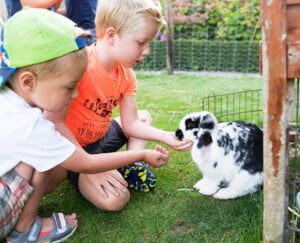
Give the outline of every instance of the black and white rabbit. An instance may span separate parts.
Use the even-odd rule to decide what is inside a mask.
[[[182,119],[176,132],[176,136],[181,140],[184,138],[194,141],[193,147],[191,153],[193,159],[203,174],[203,178],[198,181],[193,187],[201,193],[205,195],[212,195],[217,199],[231,199],[243,196],[247,194],[255,192],[263,184],[263,132],[255,125],[239,121],[219,123],[214,115],[206,111],[190,113]]]

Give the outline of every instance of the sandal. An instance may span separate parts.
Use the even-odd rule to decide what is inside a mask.
[[[53,213],[52,216],[54,223],[54,228],[48,233],[44,236],[45,233],[41,232],[42,226],[42,219],[37,216],[34,222],[30,228],[26,231],[22,233],[14,230],[7,236],[6,240],[15,243],[33,243],[41,241],[44,242],[51,242],[56,243],[64,241],[68,238],[76,231],[77,225],[73,228],[68,223],[65,218],[63,213]]]

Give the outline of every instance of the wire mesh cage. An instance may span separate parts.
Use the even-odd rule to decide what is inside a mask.
[[[289,213],[288,218],[288,224],[289,242],[300,242],[300,123],[299,116],[300,112],[299,93],[300,80],[298,78],[296,81],[296,105],[294,118],[289,124],[288,140],[289,144],[288,143],[289,157],[288,177],[289,185],[289,204],[288,209]]]
[[[217,118],[219,122],[227,122],[231,121],[240,120],[251,123],[255,124],[261,128],[263,123],[262,108],[262,90],[248,90],[220,95],[212,94],[202,99],[202,110],[206,110],[213,113]]]

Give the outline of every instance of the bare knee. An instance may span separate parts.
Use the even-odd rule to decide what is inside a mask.
[[[14,169],[17,173],[29,183],[31,183],[32,178],[34,173],[34,169],[30,166],[29,165],[24,163],[21,163],[17,165]]]
[[[130,199],[130,194],[128,190],[125,192],[120,192],[120,194],[118,197],[114,195],[111,194],[107,197],[109,198],[98,197],[98,200],[90,200],[91,203],[98,208],[105,211],[109,211],[113,212],[120,211],[126,206]]]
[[[111,195],[106,199],[102,201],[99,205],[94,205],[101,209],[105,211],[109,211],[113,212],[120,211],[126,206],[130,199],[130,194],[128,190],[125,192],[120,193],[119,197],[118,197]]]
[[[128,190],[124,192],[116,188],[114,189],[118,191],[119,195],[120,196],[117,196],[113,193],[108,190],[106,190],[108,196],[107,198],[103,196],[103,195],[97,186],[91,182],[85,174],[80,174],[78,183],[79,189],[83,197],[85,198],[95,206],[105,211],[119,211],[123,209],[127,204],[130,199],[130,194]]]
[[[146,110],[138,110],[138,116],[139,120],[149,125],[153,124],[152,123],[152,117],[150,113]]]

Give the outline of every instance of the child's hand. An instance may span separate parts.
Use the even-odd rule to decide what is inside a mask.
[[[107,198],[112,194],[117,197],[121,196],[120,195],[120,191],[124,192],[127,191],[127,187],[128,185],[127,183],[120,173],[116,170],[112,170],[108,171],[94,174],[81,174],[81,176],[85,177],[91,185],[92,185],[97,189],[99,193],[102,197]]]
[[[175,150],[182,151],[180,150],[188,151],[192,149],[193,143],[191,140],[186,140],[180,141],[176,136],[174,132],[171,132],[165,131],[163,135],[162,142],[169,146]]]
[[[157,145],[155,148],[155,150],[146,150],[145,153],[144,161],[149,164],[153,166],[154,167],[159,167],[167,163],[169,157],[169,153],[166,149],[162,147]]]

